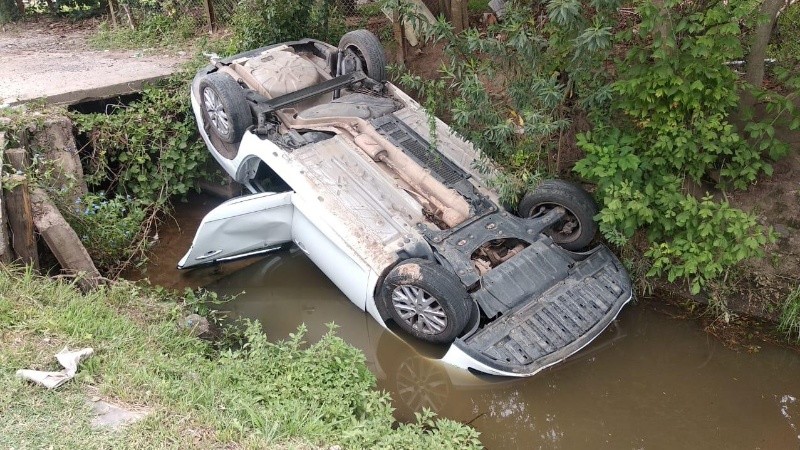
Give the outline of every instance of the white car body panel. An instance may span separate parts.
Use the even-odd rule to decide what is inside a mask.
[[[232,199],[219,206],[206,215],[199,226],[190,249],[178,264],[178,268],[186,268],[210,262],[231,259],[243,256],[265,252],[292,240],[292,221],[295,210],[291,200],[292,192],[283,193],[261,193]]]
[[[359,308],[365,310],[367,301],[371,299],[369,283],[372,273],[367,265],[353,252],[352,248],[335,233],[319,214],[320,210],[315,210],[302,202],[298,202],[295,209],[292,230],[292,236],[295,243],[345,295]]]

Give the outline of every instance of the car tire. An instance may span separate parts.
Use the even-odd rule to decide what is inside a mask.
[[[346,33],[341,39],[338,46],[341,51],[344,52],[343,63],[345,67],[344,72],[340,71],[341,75],[348,73],[352,70],[347,63],[347,58],[358,58],[361,62],[362,68],[366,75],[376,81],[382,82],[386,80],[386,68],[387,62],[384,50],[379,40],[374,34],[367,30],[360,29]]]
[[[202,78],[199,84],[200,99],[204,118],[210,129],[218,138],[227,143],[234,144],[239,142],[247,128],[252,125],[252,114],[246,100],[244,90],[232,77],[223,73],[216,72],[207,75]]]
[[[400,263],[391,270],[384,280],[381,290],[382,306],[387,309],[386,313],[403,329],[418,339],[439,344],[450,344],[463,331],[470,318],[472,300],[465,288],[457,278],[438,264],[422,259],[410,259]]]
[[[535,191],[527,193],[520,202],[517,209],[519,216],[525,218],[540,217],[555,207],[560,206],[566,209],[566,216],[544,232],[556,243],[567,250],[578,251],[585,248],[593,239],[598,229],[594,217],[598,211],[597,206],[590,194],[581,188],[571,183],[561,180],[545,180]]]

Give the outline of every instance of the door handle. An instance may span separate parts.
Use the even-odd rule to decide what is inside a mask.
[[[309,252],[300,241],[295,241],[296,244],[301,251],[307,255],[309,255]]]
[[[210,251],[203,255],[199,256],[196,257],[196,260],[204,260],[222,253],[222,249],[214,251]]]

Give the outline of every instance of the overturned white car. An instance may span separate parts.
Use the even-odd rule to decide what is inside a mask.
[[[204,217],[190,250],[177,265],[181,269],[272,251],[293,241],[352,301],[386,328],[449,347],[442,360],[460,367],[496,375],[529,376],[572,355],[599,335],[632,297],[629,277],[616,257],[603,245],[582,251],[594,239],[596,207],[588,193],[568,183],[551,179],[523,198],[513,215],[498,205],[497,195],[487,187],[486,175],[476,169],[480,153],[439,120],[431,131],[429,117],[416,102],[385,79],[385,56],[378,40],[365,29],[346,33],[338,47],[310,39],[262,48],[217,61],[199,71],[191,87],[192,104],[202,137],[223,170],[253,193],[224,203]]]

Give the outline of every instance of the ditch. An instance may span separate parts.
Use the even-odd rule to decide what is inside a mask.
[[[730,349],[701,329],[696,321],[676,318],[664,303],[645,299],[626,307],[616,322],[592,344],[567,361],[531,378],[515,379],[477,376],[437,362],[438,349],[408,342],[388,332],[356,307],[297,249],[231,264],[180,272],[174,266],[190,245],[195,228],[204,214],[220,201],[201,194],[176,207],[174,218],[163,225],[146,274],[153,283],[175,288],[204,286],[222,295],[236,295],[235,300],[223,306],[235,315],[260,320],[269,339],[283,340],[303,322],[308,328],[307,339],[312,343],[324,334],[330,321],[337,324],[340,337],[363,351],[381,389],[391,392],[398,421],[413,420],[414,414],[426,407],[446,417],[467,423],[481,432],[481,442],[488,448],[798,448],[800,438],[800,353],[768,343],[737,350]]]

